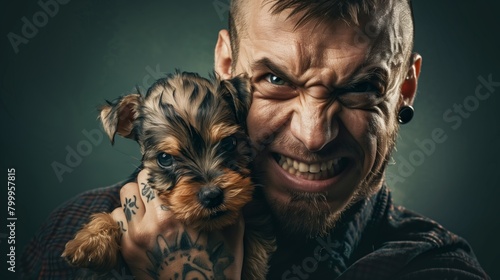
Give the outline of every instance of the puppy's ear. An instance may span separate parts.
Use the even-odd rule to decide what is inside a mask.
[[[219,88],[219,92],[224,99],[230,104],[237,119],[238,123],[239,123],[246,128],[246,120],[247,116],[251,103],[252,99],[251,94],[251,85],[250,81],[246,75],[242,75],[226,80],[221,80]]]
[[[134,122],[137,118],[139,114],[139,108],[143,101],[142,95],[134,93],[116,99],[100,107],[100,118],[106,133],[107,133],[112,144],[114,143],[114,137],[116,133],[127,138],[136,139],[136,134],[134,130]]]

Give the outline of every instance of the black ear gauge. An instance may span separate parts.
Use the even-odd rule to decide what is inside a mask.
[[[398,122],[401,124],[405,124],[411,121],[414,115],[414,108],[411,106],[402,106],[399,111],[398,114]]]

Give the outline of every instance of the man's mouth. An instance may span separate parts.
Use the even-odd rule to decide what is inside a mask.
[[[274,154],[274,158],[281,168],[290,174],[307,180],[325,180],[336,176],[342,172],[346,168],[348,164],[348,159],[342,157],[336,158],[326,161],[317,162],[313,163],[307,163],[296,160],[285,156],[280,154]]]

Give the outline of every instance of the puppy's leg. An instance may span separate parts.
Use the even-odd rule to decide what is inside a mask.
[[[120,228],[116,221],[112,218],[110,214],[102,213],[92,215],[90,222],[83,227],[76,235],[73,240],[69,241],[66,245],[62,256],[71,264],[78,267],[84,267],[99,271],[105,271],[110,270],[116,265],[119,253],[120,235]]]
[[[269,267],[269,261],[271,254],[275,252],[276,246],[274,235],[271,224],[271,218],[268,216],[261,216],[245,220],[246,225],[244,242],[245,246],[244,261],[243,266],[242,279],[247,280],[265,280]]]

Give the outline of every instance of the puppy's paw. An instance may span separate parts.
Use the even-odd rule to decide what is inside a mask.
[[[110,214],[102,213],[92,215],[91,221],[82,228],[76,235],[73,240],[69,241],[66,245],[62,256],[73,266],[89,268],[98,271],[109,271],[116,265],[119,253],[120,233],[120,228],[116,221],[112,218]]]

